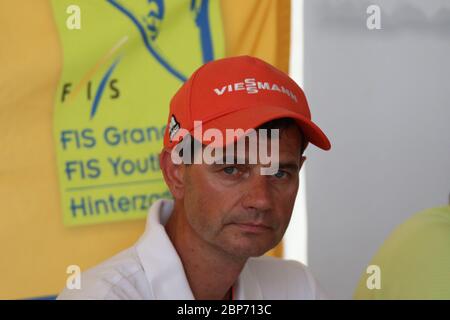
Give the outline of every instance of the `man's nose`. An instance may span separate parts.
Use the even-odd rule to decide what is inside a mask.
[[[272,200],[271,188],[269,180],[267,176],[258,174],[248,179],[247,188],[244,195],[242,203],[246,209],[252,209],[260,211],[264,211],[272,209]]]

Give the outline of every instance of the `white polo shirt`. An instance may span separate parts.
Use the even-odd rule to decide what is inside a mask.
[[[194,297],[186,277],[182,263],[165,230],[164,226],[173,211],[173,200],[158,200],[150,207],[147,221],[146,230],[136,244],[104,262],[81,273],[81,289],[65,289],[59,294],[58,299],[180,299],[192,300]],[[324,295],[308,269],[302,263],[263,256],[256,258],[249,258],[237,280],[234,286],[235,299],[239,300],[254,299],[324,299]]]

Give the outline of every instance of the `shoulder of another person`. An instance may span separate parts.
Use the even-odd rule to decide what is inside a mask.
[[[71,289],[65,288],[56,299],[61,300],[88,300],[92,299],[96,300],[115,299],[138,299],[150,295],[150,290],[143,284],[147,283],[144,271],[135,251],[135,247],[131,247],[123,251],[98,265],[86,270],[81,273],[80,284],[80,289]]]
[[[266,256],[255,258],[248,259],[248,267],[257,280],[266,299],[320,299],[324,298],[316,281],[307,267],[299,261],[289,260]]]

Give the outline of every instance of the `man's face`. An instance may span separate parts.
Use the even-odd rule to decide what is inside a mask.
[[[187,220],[193,230],[198,236],[211,245],[225,252],[238,258],[247,258],[251,256],[260,256],[278,244],[281,240],[289,223],[299,185],[299,171],[302,163],[301,152],[302,139],[299,129],[295,126],[291,126],[280,131],[279,150],[279,171],[273,175],[261,175],[261,164],[255,164],[223,164],[194,164],[185,167],[183,179],[185,184],[183,202]],[[246,158],[248,158],[248,148],[246,148]]]

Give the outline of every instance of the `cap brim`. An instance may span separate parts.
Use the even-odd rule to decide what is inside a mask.
[[[241,109],[208,121],[202,124],[202,131],[213,128],[220,130],[225,138],[225,129],[235,129],[239,128],[244,130],[254,129],[269,121],[281,118],[290,118],[294,119],[302,131],[307,141],[324,150],[329,150],[331,146],[330,142],[326,136],[320,128],[310,120],[302,115],[288,110],[285,108],[273,106],[264,106],[266,107],[261,107],[256,111],[252,108]],[[203,141],[204,143],[208,144],[212,141]]]

